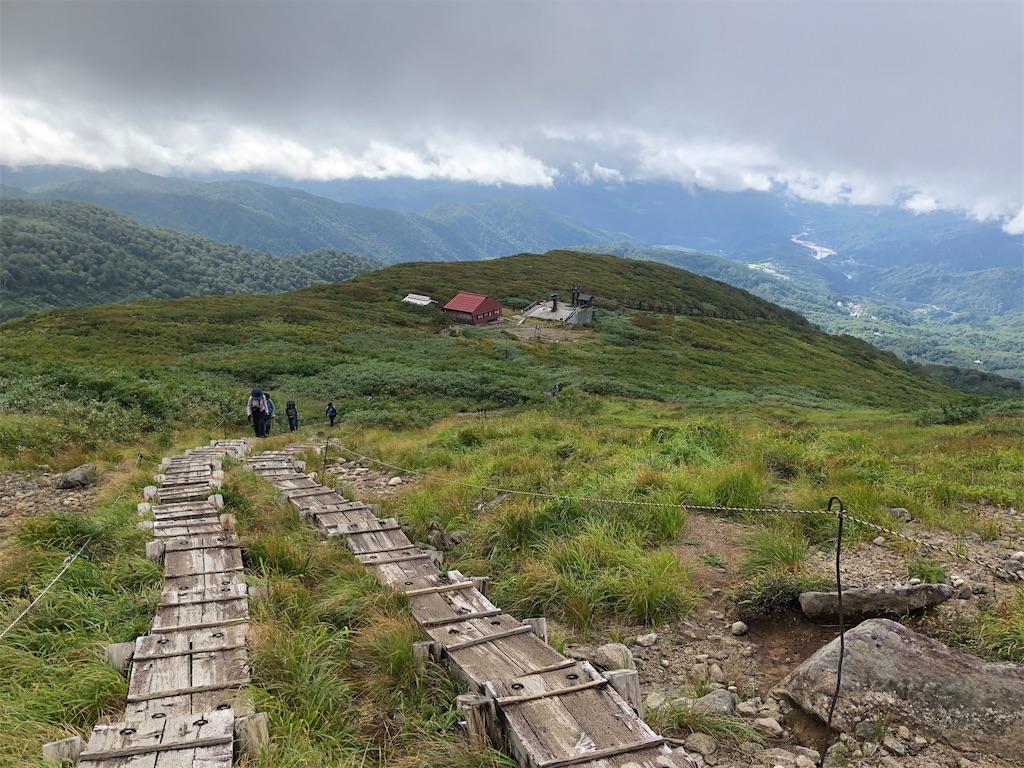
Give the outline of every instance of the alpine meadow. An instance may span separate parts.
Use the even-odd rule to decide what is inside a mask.
[[[121,721],[129,682],[103,662],[103,647],[143,636],[162,597],[161,568],[148,559],[137,507],[163,458],[215,440],[250,436],[244,409],[253,386],[298,406],[299,427],[252,443],[253,453],[294,447],[318,481],[352,501],[372,501],[419,546],[443,552],[444,569],[489,579],[488,598],[517,619],[545,617],[550,645],[575,659],[598,659],[595,648],[622,644],[639,673],[645,721],[679,750],[743,768],[818,745],[818,730],[802,731],[771,698],[777,682],[839,632],[800,615],[799,594],[836,589],[837,519],[825,511],[838,496],[849,515],[839,559],[848,585],[870,587],[878,582],[967,584],[963,611],[907,611],[896,618],[919,634],[990,662],[1024,664],[1024,591],[975,565],[979,561],[1003,563],[1024,542],[1024,403],[1008,379],[982,397],[852,336],[828,335],[800,315],[732,286],[664,264],[569,250],[465,262],[406,262],[367,272],[286,292],[137,300],[24,314],[0,325],[0,465],[27,488],[42,469],[58,473],[92,462],[100,474],[91,508],[10,509],[0,546],[0,663],[0,764],[44,766],[40,746]],[[412,653],[423,631],[412,618],[409,597],[373,579],[345,544],[282,504],[274,486],[237,459],[225,458],[221,496],[242,547],[250,604],[248,703],[267,717],[269,742],[240,760],[251,766],[515,767],[515,750],[498,742],[475,747],[456,701],[466,685],[449,667]],[[897,705],[865,713],[856,737],[833,739],[825,765],[880,766],[865,747],[897,737]],[[519,313],[574,286],[593,294],[594,320],[582,325],[536,321]],[[440,309],[460,291],[492,296],[504,305],[500,322],[456,324]],[[708,712],[693,703],[725,689],[752,714]],[[924,738],[914,754],[941,761],[957,753],[941,738]],[[978,748],[971,766],[1011,766],[1012,757]],[[65,564],[68,570],[27,613],[20,615]],[[770,736],[758,722],[775,716],[786,730]],[[65,213],[98,217],[99,210],[75,202]],[[436,300],[425,307],[402,301],[410,292]],[[209,249],[196,237],[171,252]],[[333,428],[324,414],[328,401],[338,408]]]

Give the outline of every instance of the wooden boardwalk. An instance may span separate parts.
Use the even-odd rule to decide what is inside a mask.
[[[508,615],[490,602],[474,581],[455,571],[442,572],[435,562],[437,554],[414,547],[395,519],[379,519],[373,506],[348,501],[332,489],[321,487],[293,459],[303,446],[284,451],[260,453],[248,459],[250,466],[279,489],[303,518],[312,521],[330,536],[342,536],[357,558],[384,583],[409,595],[413,617],[424,631],[432,658],[446,660],[471,691],[459,699],[471,740],[480,745],[490,743],[511,753],[525,768],[695,768],[696,763],[680,749],[673,750],[641,719],[636,671],[600,674],[588,663],[567,658],[546,643],[530,626]]]
[[[164,585],[150,635],[138,638],[123,654],[130,659],[129,686],[123,722],[95,726],[87,745],[79,756],[80,765],[89,768],[180,768],[187,766],[229,768],[232,764],[238,717],[251,713],[236,710],[238,689],[250,679],[245,643],[248,617],[247,589],[242,577],[241,551],[236,535],[230,531],[230,521],[219,512],[224,503],[217,492],[222,476],[220,464],[223,455],[243,456],[249,449],[245,440],[221,440],[164,461],[155,486],[146,489],[147,502],[139,505],[140,516],[152,513],[154,540],[146,549],[150,559],[164,558]]]

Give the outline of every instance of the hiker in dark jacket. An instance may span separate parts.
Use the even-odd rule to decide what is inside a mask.
[[[326,410],[326,414],[330,421],[330,426],[334,427],[334,422],[337,414],[337,410],[331,401],[329,402]]]
[[[299,423],[299,416],[295,402],[292,400],[288,400],[286,404],[286,418],[287,416],[290,431],[294,431],[298,429]]]
[[[268,399],[261,388],[257,387],[251,390],[251,394],[247,402],[246,409],[247,420],[252,424],[257,438],[265,437],[267,433],[267,423],[269,419],[269,412]]]

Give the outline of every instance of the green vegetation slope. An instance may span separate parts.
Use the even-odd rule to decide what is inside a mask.
[[[0,319],[55,308],[136,300],[143,298],[175,298],[192,295],[257,294],[292,290],[317,283],[342,281],[380,265],[360,255],[327,249],[281,258],[180,232],[143,226],[116,212],[85,203],[61,201],[49,203],[24,200],[4,200],[0,202]]]
[[[539,404],[555,382],[582,393],[690,404],[694,408],[772,402],[830,409],[871,406],[895,410],[917,410],[959,399],[955,391],[895,358],[851,337],[827,336],[791,312],[724,284],[664,265],[575,252],[550,252],[481,262],[401,264],[341,283],[270,296],[226,296],[138,302],[37,314],[5,322],[0,357],[0,447],[11,453],[19,446],[54,451],[173,429],[174,423],[240,423],[246,389],[258,384],[279,397],[297,399],[307,411],[333,400],[343,418],[356,423],[400,426],[428,423],[453,412]],[[495,328],[451,328],[437,306],[417,307],[400,301],[407,291],[427,293],[443,302],[462,289],[524,302],[575,283],[596,295],[602,311],[591,326],[574,330],[566,343],[514,338]],[[631,309],[640,296],[648,310]]]

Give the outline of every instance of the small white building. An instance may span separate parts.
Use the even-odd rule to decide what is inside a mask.
[[[412,303],[421,306],[426,306],[430,304],[435,304],[438,302],[427,296],[411,293],[402,299],[403,302]]]

